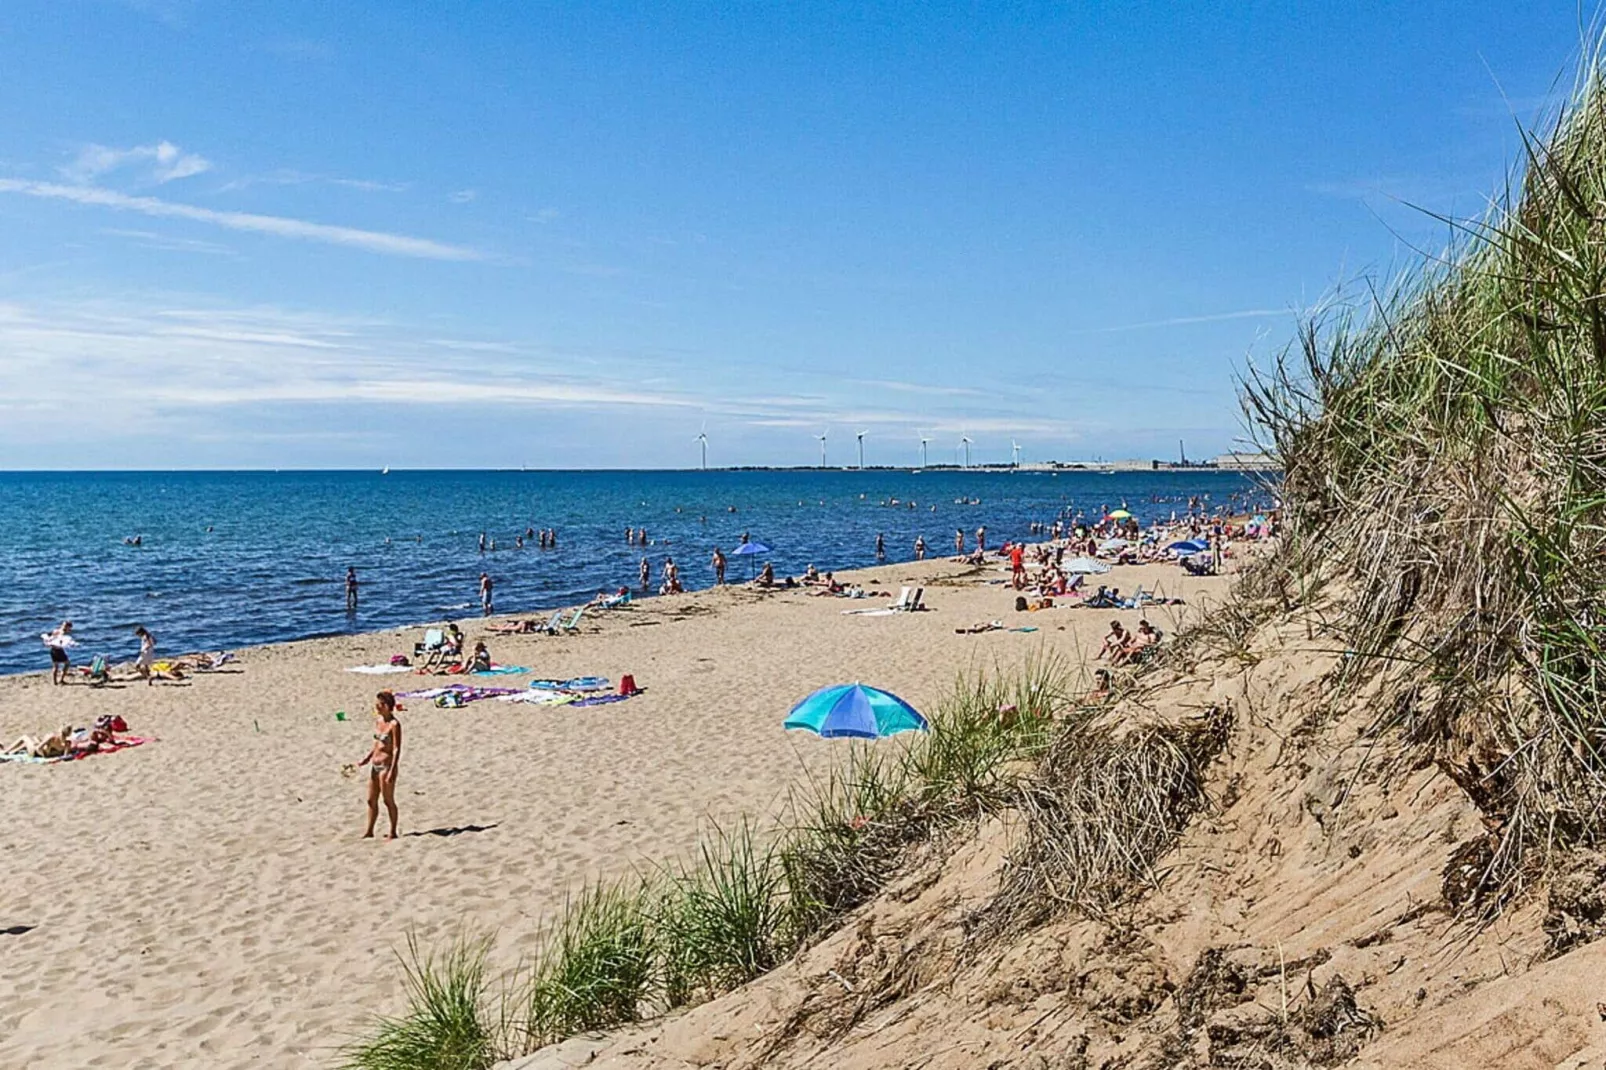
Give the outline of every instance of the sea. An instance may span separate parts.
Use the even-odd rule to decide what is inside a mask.
[[[673,557],[689,590],[714,583],[710,555],[716,546],[730,555],[745,537],[769,549],[762,555],[730,557],[727,581],[745,580],[766,560],[782,575],[873,565],[877,534],[884,536],[888,561],[913,559],[915,538],[923,535],[932,557],[952,554],[955,530],[986,526],[989,545],[1030,534],[1032,524],[1125,508],[1145,522],[1186,514],[1190,499],[1237,509],[1266,508],[1272,492],[1262,476],[1207,470],[1120,472],[930,469],[924,470],[24,472],[0,474],[0,675],[49,668],[41,634],[70,618],[80,643],[73,660],[133,658],[135,625],[145,625],[169,654],[364,631],[479,614],[478,576],[492,576],[497,613],[541,611],[576,604],[625,585],[636,589],[642,556],[651,560],[655,586],[666,558]],[[556,547],[516,544],[530,528],[556,531]],[[355,567],[361,588],[357,609],[346,611],[344,576]],[[626,543],[626,529],[646,529],[648,547]]]

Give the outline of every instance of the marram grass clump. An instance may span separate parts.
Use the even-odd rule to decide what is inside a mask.
[[[1467,788],[1489,828],[1477,901],[1490,910],[1545,870],[1555,851],[1606,841],[1606,466],[1606,67],[1598,49],[1584,61],[1575,100],[1537,134],[1525,134],[1523,166],[1483,219],[1453,224],[1451,251],[1364,305],[1336,305],[1313,315],[1295,344],[1270,367],[1251,373],[1244,395],[1248,415],[1283,464],[1289,553],[1312,591],[1328,580],[1347,597],[1309,602],[1347,647],[1338,688],[1380,678],[1379,725]]]
[[[409,1007],[400,1017],[378,1019],[371,1037],[346,1049],[344,1067],[355,1070],[484,1070],[495,1062],[504,1047],[488,1012],[489,981],[486,965],[489,940],[459,935],[440,957],[421,950],[415,936],[409,935],[402,967]]]

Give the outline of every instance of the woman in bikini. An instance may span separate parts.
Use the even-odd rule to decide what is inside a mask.
[[[389,691],[381,691],[376,695],[374,740],[369,754],[357,764],[370,766],[367,799],[367,824],[363,838],[372,838],[378,814],[379,801],[382,797],[390,820],[387,839],[397,838],[398,810],[394,795],[402,741],[402,729],[395,715],[396,703],[394,695]]]

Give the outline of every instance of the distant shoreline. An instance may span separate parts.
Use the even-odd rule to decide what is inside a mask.
[[[0,476],[27,475],[85,476],[106,475],[207,474],[346,474],[489,473],[604,474],[693,472],[884,472],[964,474],[994,474],[1055,472],[1134,473],[1151,472],[1256,474],[1281,472],[1281,466],[1271,458],[1229,463],[1146,460],[1024,462],[1020,464],[930,464],[925,466],[904,464],[828,465],[722,465],[651,468],[551,468],[525,466],[450,468],[400,466],[381,471],[372,467],[350,468],[184,468],[162,469],[117,468],[34,468],[0,469]]]

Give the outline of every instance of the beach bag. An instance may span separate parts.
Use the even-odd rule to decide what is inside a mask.
[[[410,660],[403,654],[396,654],[391,656],[389,664],[396,666],[410,666]]]
[[[465,704],[463,697],[459,692],[449,691],[436,697],[433,703],[439,708],[462,708]]]

